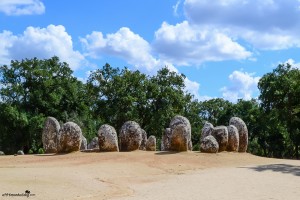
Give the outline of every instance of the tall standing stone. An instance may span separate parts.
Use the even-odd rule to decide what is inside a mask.
[[[182,116],[176,115],[171,121],[169,126],[171,130],[170,143],[170,150],[175,151],[186,151],[191,150],[192,143],[191,140],[191,127],[190,123],[188,119]]]
[[[79,151],[80,149],[82,137],[82,132],[80,128],[76,123],[72,122],[66,122],[62,127],[59,132],[59,138],[58,136],[59,145],[58,152],[62,153],[62,152],[66,153],[74,151]]]
[[[99,129],[98,132],[99,150],[102,151],[119,151],[118,143],[118,139],[117,134],[115,128],[109,125],[105,124],[106,125],[102,125]]]
[[[119,145],[120,151],[131,151],[138,150],[140,147],[141,143],[143,139],[143,132],[139,124],[133,121],[126,121],[121,128],[119,136]]]
[[[212,136],[214,136],[214,137],[217,141],[219,145],[219,152],[224,151],[226,150],[228,141],[228,131],[226,126],[218,126],[213,128]]]
[[[228,131],[228,138],[227,151],[238,151],[239,147],[239,135],[238,130],[235,126],[231,125],[230,125],[227,127]]]
[[[237,117],[232,117],[230,120],[229,124],[235,126],[237,128],[239,135],[239,152],[245,152],[247,151],[248,143],[248,130],[246,125],[244,121],[241,119]]]
[[[48,117],[45,122],[42,134],[42,139],[43,147],[45,151],[45,153],[57,153],[58,149],[58,136],[60,128],[60,125],[58,121],[53,117]]]

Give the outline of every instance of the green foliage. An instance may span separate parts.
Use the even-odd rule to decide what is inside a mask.
[[[39,148],[38,150],[38,154],[44,154],[45,152],[43,148]]]
[[[276,128],[275,132],[270,136],[273,141],[279,141],[271,147],[278,149],[283,149],[285,145],[291,143],[288,141],[292,141],[292,145],[294,153],[290,156],[299,158],[300,132],[299,113],[300,101],[299,103],[300,91],[300,86],[299,82],[300,78],[300,70],[292,67],[288,64],[282,64],[277,67],[272,73],[269,73],[263,76],[259,82],[258,86],[261,92],[260,98],[262,107],[264,111],[271,119],[270,124],[272,129]],[[289,148],[284,151],[290,152]],[[272,118],[272,116],[276,116],[276,118]],[[279,155],[275,155],[276,157]]]

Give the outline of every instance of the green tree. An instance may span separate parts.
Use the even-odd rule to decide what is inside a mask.
[[[300,94],[300,86],[299,82],[300,78],[300,73],[299,69],[294,68],[289,64],[281,64],[275,69],[270,73],[268,73],[261,78],[258,85],[261,93],[260,98],[262,107],[265,113],[276,113],[283,127],[287,127],[286,128],[288,135],[284,135],[287,141],[291,140],[293,145],[294,153],[294,157],[299,158],[300,133],[299,112],[300,104],[299,100]]]
[[[61,121],[67,120],[64,113],[73,114],[81,116],[82,121],[88,121],[92,118],[89,112],[89,104],[85,95],[86,88],[84,84],[73,77],[72,72],[67,63],[59,61],[59,57],[53,57],[49,59],[40,60],[36,58],[30,59],[25,59],[21,61],[12,61],[10,66],[4,65],[0,67],[0,79],[1,89],[0,87],[1,102],[0,123],[4,131],[2,134],[3,138],[9,138],[14,141],[1,140],[2,146],[5,145],[7,146],[13,144],[14,148],[20,148],[24,147],[37,149],[41,144],[41,134],[44,121],[47,116],[52,116]],[[84,132],[89,132],[84,127]],[[13,153],[16,149],[9,152]]]

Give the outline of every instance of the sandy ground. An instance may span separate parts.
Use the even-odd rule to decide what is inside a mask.
[[[134,151],[136,152],[88,153],[79,152],[62,155],[40,155],[6,156],[0,157],[0,199],[118,199],[122,200],[133,199],[176,199],[235,200],[239,199],[264,200],[272,199],[285,200],[300,200],[300,161],[271,159],[263,158],[244,153],[230,153],[206,154],[195,152],[174,153],[170,152],[152,152]],[[26,190],[30,191],[31,196],[7,196],[16,194],[25,195]]]

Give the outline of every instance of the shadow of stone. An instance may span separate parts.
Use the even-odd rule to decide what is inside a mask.
[[[180,153],[182,152],[176,151],[158,151],[160,152],[156,152],[155,155],[167,155]]]
[[[269,165],[264,165],[253,167],[241,167],[244,168],[248,168],[254,170],[258,172],[270,171],[283,173],[286,174],[291,174],[296,176],[300,176],[300,166],[291,165],[287,164],[271,164]]]

